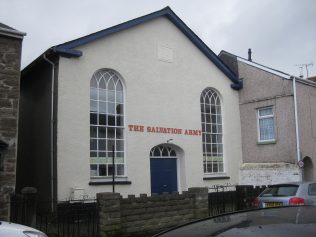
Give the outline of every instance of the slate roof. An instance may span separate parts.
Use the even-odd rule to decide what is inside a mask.
[[[0,28],[10,29],[11,30],[16,30],[12,28],[0,22]]]
[[[219,55],[223,54],[227,54],[231,56],[236,58],[239,61],[245,63],[249,65],[260,69],[268,72],[274,74],[283,78],[289,79],[293,76],[289,74],[276,69],[271,68],[256,62],[247,60],[247,59],[231,53],[223,50],[219,53]]]
[[[254,61],[250,61],[245,58],[239,56],[223,50],[219,53],[219,57],[220,56],[223,54],[230,55],[231,57],[235,57],[238,61],[242,62],[248,65],[259,69],[275,75],[285,79],[292,80],[295,76],[295,80],[300,83],[311,86],[316,87],[316,76],[307,79],[303,79],[298,77],[281,71],[255,62]]]
[[[27,33],[21,32],[11,27],[0,22],[0,35],[3,35],[11,37],[18,38],[22,39],[26,34]]]

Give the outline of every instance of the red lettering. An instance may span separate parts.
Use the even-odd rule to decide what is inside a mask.
[[[156,127],[148,126],[145,128],[145,126],[141,125],[128,125],[128,130],[134,132],[145,132],[145,129],[147,133],[156,133],[175,134],[183,134],[183,130],[184,131],[184,135],[199,136],[203,135],[201,130],[186,129],[174,128],[160,127]]]
[[[202,130],[198,130],[186,129],[184,135],[199,136],[200,136],[202,132],[200,131]],[[182,134],[182,130],[180,129],[178,129],[179,134]]]
[[[134,131],[141,132],[145,131],[143,129],[144,127],[140,125],[135,125],[134,127]]]
[[[144,126],[140,125],[128,125],[129,131],[140,132],[144,132]]]

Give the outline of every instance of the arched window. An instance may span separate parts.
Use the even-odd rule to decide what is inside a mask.
[[[158,146],[156,146],[151,149],[150,154],[150,158],[177,158],[175,150],[170,147],[162,145]]]
[[[223,161],[223,143],[222,120],[222,114],[221,101],[219,96],[217,92],[210,88],[206,88],[201,94],[200,100],[201,108],[202,135],[203,151],[203,159],[204,173],[207,174],[217,173],[224,172]]]
[[[113,175],[113,164],[112,166],[113,148],[115,152],[115,176],[125,176],[124,155],[124,100],[123,85],[119,75],[111,70],[100,70],[95,72],[90,82],[90,177],[105,177]]]

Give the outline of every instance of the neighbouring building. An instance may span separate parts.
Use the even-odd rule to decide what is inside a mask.
[[[22,41],[25,34],[10,27],[4,24],[0,23],[0,220],[8,220],[10,211],[10,195],[14,193],[16,181],[16,167],[17,157],[18,111],[20,87],[20,65],[21,59]]]
[[[316,176],[314,165],[316,161],[316,107],[314,106],[316,102],[316,83],[308,80],[301,79],[257,63],[253,62],[251,56],[251,50],[249,50],[249,55],[247,59],[222,51],[219,56],[243,82],[243,89],[239,91],[239,103],[241,119],[242,148],[243,152],[243,163],[240,169],[240,185],[252,185],[259,186],[292,181],[309,180],[313,180]]]
[[[99,192],[112,191],[112,175],[115,170],[115,191],[125,196],[129,194],[170,192],[175,191],[181,192],[191,187],[202,187],[226,183],[237,184],[242,160],[238,90],[243,86],[234,74],[169,7],[161,10],[63,44],[51,47],[23,70],[21,82],[21,97],[19,149],[19,171],[18,187],[32,186],[38,189],[41,200],[63,200],[93,198]],[[113,153],[115,158],[113,170],[112,159]]]

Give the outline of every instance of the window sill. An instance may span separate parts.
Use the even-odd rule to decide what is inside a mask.
[[[204,179],[202,180],[217,180],[230,179],[230,176],[207,176],[202,178]]]
[[[270,141],[259,141],[258,140],[257,145],[263,145],[276,144],[276,140],[272,140]]]
[[[89,185],[112,185],[113,183],[112,177],[91,177],[90,180]],[[128,177],[118,176],[120,177],[115,177],[115,181],[114,184],[117,185],[129,185],[133,182],[129,181],[128,182]]]
[[[111,185],[114,183],[111,181],[90,181],[89,184],[90,186],[105,185]],[[129,185],[133,183],[130,181],[115,181],[114,184],[117,185]]]

